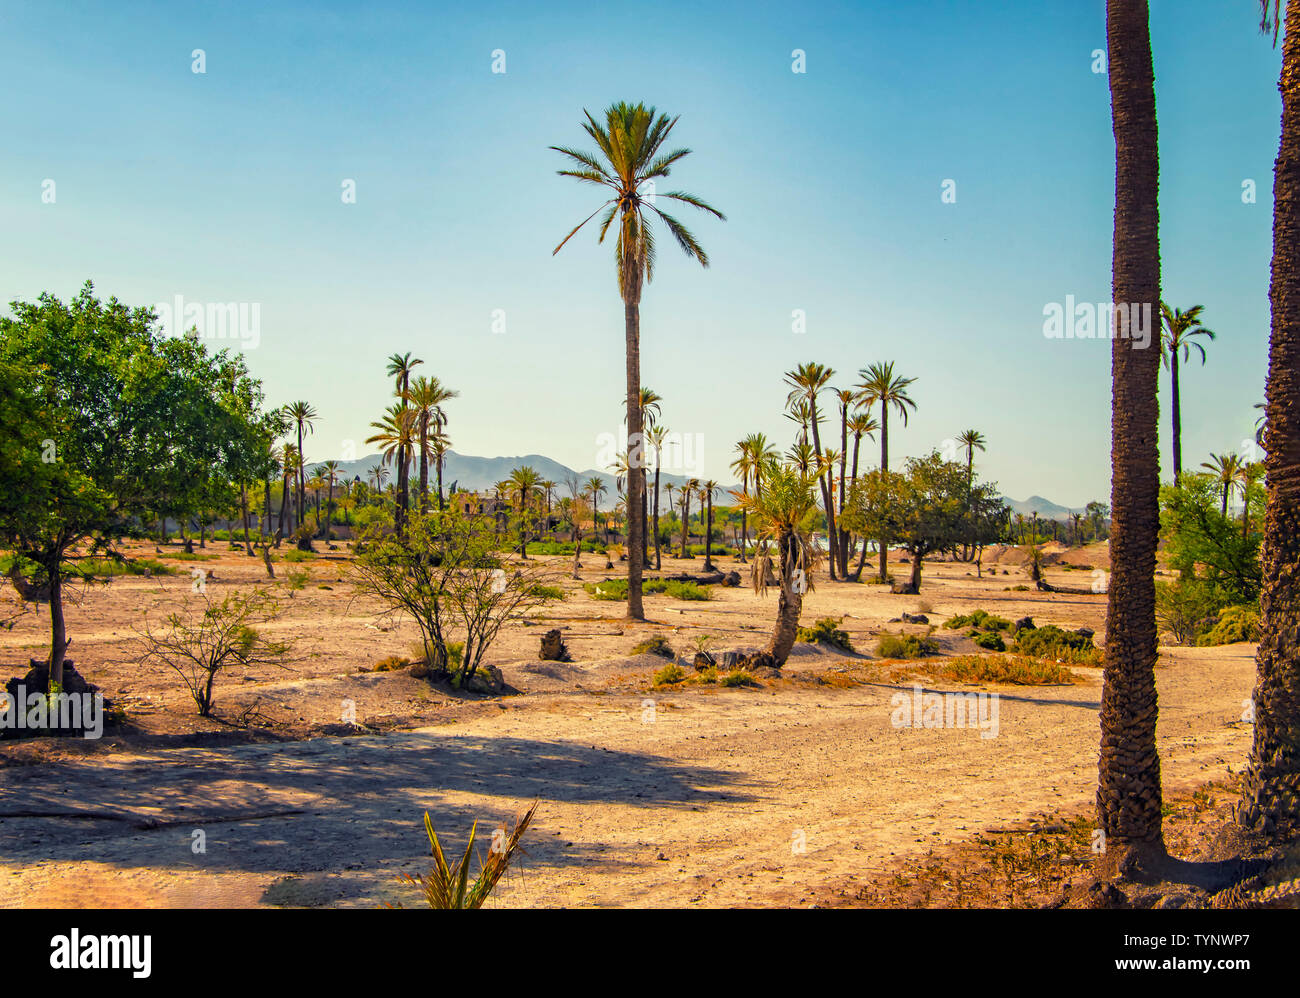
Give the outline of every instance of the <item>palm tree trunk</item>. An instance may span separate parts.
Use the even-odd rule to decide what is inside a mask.
[[[628,426],[629,471],[627,485],[628,532],[628,594],[627,617],[634,620],[644,620],[642,589],[643,564],[645,556],[645,540],[641,518],[635,514],[642,506],[641,498],[645,489],[645,473],[643,419],[640,403],[641,378],[639,352],[639,317],[640,271],[634,275],[630,273],[625,277],[626,415]]]
[[[710,495],[707,501],[707,517],[705,533],[705,560],[704,569],[707,573],[713,571],[713,566],[711,560],[711,537],[713,518],[713,514],[712,497]]]
[[[802,596],[793,586],[794,572],[797,567],[794,548],[798,542],[792,533],[778,537],[780,584],[777,619],[773,636],[765,650],[766,654],[771,655],[778,668],[785,663],[795,642],[802,605]]]
[[[1172,429],[1172,441],[1174,472],[1174,483],[1177,484],[1181,476],[1182,465],[1181,442],[1181,421],[1180,400],[1179,367],[1178,357],[1176,352],[1171,351],[1170,361],[1171,381]]]
[[[66,626],[62,595],[62,578],[60,571],[62,551],[56,551],[46,564],[46,569],[49,581],[49,599],[51,626],[51,651],[49,665],[49,683],[62,685],[64,659],[69,642],[66,635]],[[47,692],[53,691],[47,687]]]
[[[881,462],[880,467],[882,474],[888,471],[888,406],[882,399],[881,436]],[[882,537],[878,540],[879,548],[879,583],[887,583],[887,539]]]
[[[1112,342],[1112,535],[1102,700],[1097,812],[1106,847],[1098,866],[1104,877],[1157,869],[1164,857],[1161,774],[1156,739],[1158,704],[1154,669],[1157,651],[1154,580],[1158,519],[1159,458],[1157,441],[1159,349],[1135,349],[1133,339],[1118,335]],[[1107,27],[1113,126],[1116,142],[1116,197],[1113,257],[1113,301],[1128,314],[1115,314],[1115,331],[1129,332],[1121,322],[1136,323],[1140,306],[1159,317],[1160,287],[1157,126],[1147,0],[1107,0]]]
[[[661,467],[657,455],[655,474],[655,486],[653,504],[653,523],[655,558],[655,571],[661,570],[661,546],[659,530],[660,526],[659,512],[660,490],[660,479]]]
[[[440,453],[436,458],[437,483],[439,510],[444,512],[445,508],[443,486],[443,457]]]
[[[839,522],[842,522],[846,499],[847,427],[847,403],[841,403],[841,439],[839,481]],[[849,533],[841,527],[838,534],[839,571],[841,579],[847,579],[848,574],[849,544]]]
[[[419,464],[420,486],[420,510],[422,514],[428,512],[428,426],[427,417],[421,419],[420,428],[420,459]]]
[[[1296,259],[1300,236],[1300,0],[1287,0],[1280,86],[1283,106],[1281,141],[1275,166],[1270,355],[1266,397],[1265,463],[1267,495],[1262,552],[1261,638],[1257,653],[1257,678],[1253,698],[1255,720],[1252,749],[1245,779],[1246,805],[1241,812],[1242,820],[1280,840],[1300,829],[1300,627],[1300,575],[1294,569],[1300,562],[1300,260]]]
[[[823,504],[827,518],[828,564],[829,575],[832,580],[837,579],[838,551],[838,540],[834,504],[829,483],[833,480],[833,468],[829,468],[817,476],[823,499]],[[819,421],[815,395],[810,400],[810,419],[814,446],[820,464],[822,453],[819,434]]]

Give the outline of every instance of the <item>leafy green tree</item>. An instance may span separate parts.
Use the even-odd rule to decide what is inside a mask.
[[[1253,602],[1258,599],[1262,583],[1260,556],[1261,534],[1257,531],[1244,533],[1238,524],[1222,511],[1219,494],[1220,482],[1212,475],[1184,473],[1177,485],[1165,485],[1160,490],[1161,531],[1170,565],[1185,579],[1199,579],[1213,584],[1225,592],[1225,604]],[[1256,504],[1256,523],[1263,526],[1262,490],[1254,490],[1251,498]]]

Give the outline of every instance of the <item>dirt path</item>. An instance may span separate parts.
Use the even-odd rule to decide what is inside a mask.
[[[427,848],[419,821],[425,807],[459,845],[475,818],[484,832],[537,797],[542,801],[519,871],[499,890],[497,904],[516,906],[796,905],[815,888],[888,867],[895,858],[1058,807],[1086,809],[1095,790],[1099,685],[1094,670],[1072,687],[1000,688],[998,737],[985,739],[973,730],[895,728],[891,723],[893,686],[696,690],[646,696],[573,693],[506,699],[459,723],[384,736],[112,754],[54,765],[9,767],[0,790],[0,815],[26,811],[93,813],[89,818],[10,817],[0,821],[0,906],[374,905],[385,900],[419,904],[418,896],[393,878],[426,866]],[[1217,778],[1244,765],[1251,730],[1238,720],[1253,683],[1253,646],[1165,650],[1160,670],[1160,747],[1165,781],[1171,788]],[[204,832],[206,852],[195,852],[195,831]]]

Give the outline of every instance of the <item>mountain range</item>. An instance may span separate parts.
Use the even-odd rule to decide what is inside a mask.
[[[546,456],[535,454],[507,457],[481,457],[447,451],[443,473],[444,488],[449,488],[453,483],[464,489],[475,491],[491,491],[496,483],[507,479],[514,469],[527,465],[533,467],[543,479],[557,483],[556,498],[568,494],[564,482],[575,474],[583,486],[591,477],[598,477],[605,483],[610,497],[616,494],[616,476],[608,471],[592,469],[576,471]],[[1014,512],[1029,517],[1036,512],[1041,519],[1065,520],[1070,514],[1084,512],[1083,508],[1072,508],[1060,505],[1040,496],[1034,495],[1023,501],[1002,497]],[[339,462],[345,479],[359,477],[365,482],[370,467],[383,462],[379,453],[358,459]],[[661,484],[683,485],[690,477],[663,472],[661,476]],[[727,491],[740,488],[736,483],[724,485],[716,500],[727,505]],[[436,471],[430,466],[431,487],[436,481]]]

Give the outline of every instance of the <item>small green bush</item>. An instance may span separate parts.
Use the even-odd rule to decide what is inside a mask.
[[[540,584],[532,587],[531,591],[533,595],[548,599],[563,601],[566,597],[562,588],[555,586],[549,586]]]
[[[684,669],[675,663],[671,663],[654,672],[653,682],[655,686],[663,686],[679,683],[686,679],[686,673]]]
[[[1032,629],[1026,628],[1018,631],[1015,637],[1015,651],[1023,655],[1083,665],[1101,664],[1101,650],[1095,647],[1092,636],[1078,631],[1067,631],[1056,625],[1047,625]]]
[[[1258,609],[1248,605],[1239,605],[1226,608],[1220,613],[1216,622],[1210,629],[1199,635],[1196,642],[1198,646],[1212,646],[1242,642],[1258,642],[1261,636],[1260,617]]]
[[[846,651],[853,651],[849,635],[843,630],[839,628],[843,618],[826,617],[818,619],[812,627],[800,627],[797,632],[797,640],[805,643],[828,645]]]
[[[914,659],[937,654],[939,650],[939,643],[931,637],[920,637],[916,635],[886,634],[881,637],[877,646],[877,653],[881,658],[892,659]]]
[[[981,632],[975,634],[973,639],[975,644],[982,648],[993,651],[1001,652],[1006,650],[1006,645],[1001,635],[995,631]]]
[[[755,677],[748,670],[737,669],[722,675],[718,678],[718,685],[725,687],[733,687],[749,685],[758,685]]]

